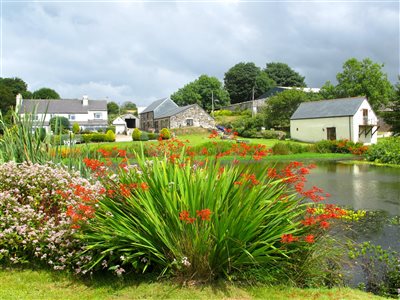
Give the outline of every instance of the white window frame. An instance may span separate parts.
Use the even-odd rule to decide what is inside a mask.
[[[75,114],[69,114],[68,117],[69,120],[74,121],[76,120],[76,118]]]
[[[94,113],[94,119],[102,119],[102,113],[100,112],[96,113]]]

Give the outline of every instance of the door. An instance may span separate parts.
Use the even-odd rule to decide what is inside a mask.
[[[329,127],[331,128],[327,128],[327,139],[330,140],[336,140],[336,128],[334,127]]]

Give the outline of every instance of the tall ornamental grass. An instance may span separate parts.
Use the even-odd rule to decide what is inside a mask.
[[[106,175],[103,164],[95,160],[85,160],[106,187],[105,197],[98,204],[94,218],[87,222],[77,222],[82,226],[81,237],[87,245],[87,251],[93,255],[93,260],[84,266],[89,271],[106,269],[114,271],[119,275],[129,271],[140,272],[150,270],[171,274],[183,279],[209,280],[220,276],[225,277],[257,268],[275,270],[280,269],[282,274],[303,252],[312,251],[312,244],[318,240],[329,226],[328,219],[340,216],[333,207],[317,215],[311,205],[302,201],[306,196],[316,201],[323,200],[317,187],[304,191],[303,175],[309,171],[300,164],[292,164],[280,173],[273,169],[265,169],[257,172],[250,166],[244,167],[236,164],[221,165],[218,159],[193,162],[189,157],[183,155],[184,148],[180,157],[170,154],[149,160],[142,153],[136,156],[137,165],[127,164],[114,175]]]

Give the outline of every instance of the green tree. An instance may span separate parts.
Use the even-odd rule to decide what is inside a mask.
[[[242,62],[237,64],[228,70],[225,74],[224,81],[225,87],[228,92],[230,97],[231,103],[238,103],[251,100],[253,96],[253,89],[254,91],[254,99],[260,96],[271,88],[277,84],[263,73],[260,68],[253,63],[246,63]]]
[[[388,107],[390,110],[384,112],[383,115],[384,121],[391,126],[391,129],[394,135],[400,135],[400,75],[398,78],[398,82],[395,86],[395,91],[393,99],[390,101]]]
[[[13,78],[0,78],[0,84],[3,84],[9,88],[13,94],[15,96],[20,93],[22,94],[25,92],[27,92],[27,84],[21,79],[17,77]]]
[[[137,115],[137,108],[136,104],[130,101],[128,101],[124,102],[121,106],[121,112],[125,113],[128,112],[132,112]]]
[[[0,78],[0,109],[3,114],[6,114],[11,107],[15,107],[16,99],[16,95],[19,93],[24,94],[28,93],[27,88],[27,84],[21,79],[16,77],[14,78]]]
[[[382,71],[384,65],[382,64],[375,63],[368,58],[360,61],[352,57],[343,64],[343,71],[338,73],[336,77],[338,84],[334,87],[333,91],[336,98],[362,96],[366,96],[373,109],[378,112],[386,106],[393,96],[393,87],[387,78],[387,74]]]
[[[70,124],[69,120],[65,117],[61,117],[57,116],[52,118],[51,117],[49,124],[50,122],[50,127],[54,134],[61,134],[63,133],[70,128]]]
[[[112,102],[107,103],[107,107],[108,115],[118,115],[120,111],[120,109],[119,105],[115,102],[111,101]]]
[[[60,95],[54,90],[49,88],[44,88],[46,87],[42,88],[33,92],[32,94],[32,98],[35,99],[60,99]]]
[[[80,132],[80,128],[79,124],[75,122],[76,123],[73,123],[72,127],[72,131],[74,134],[78,134]]]
[[[212,107],[212,98],[214,98],[214,106],[224,106],[229,104],[229,95],[227,91],[223,88],[222,84],[216,77],[212,77],[205,75],[201,75],[198,79],[186,85],[173,94],[171,95],[171,99],[180,106],[192,104],[196,104],[200,105],[204,109],[210,111]]]
[[[275,81],[276,85],[284,87],[306,87],[305,78],[288,66],[287,64],[279,62],[272,62],[266,64],[265,72],[271,79]]]
[[[313,101],[322,99],[321,95],[317,93],[307,93],[300,90],[290,89],[277,94],[269,98],[266,104],[261,113],[263,117],[265,126],[268,128],[277,128],[281,129],[286,130],[290,127],[290,118],[295,111],[302,102]]]
[[[7,113],[11,107],[15,106],[16,100],[15,96],[10,88],[4,84],[0,82],[0,109],[3,115]]]

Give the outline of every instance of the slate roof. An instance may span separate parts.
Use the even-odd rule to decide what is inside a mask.
[[[362,103],[367,98],[363,97],[356,97],[354,98],[345,98],[337,99],[306,102],[301,103],[300,105],[294,113],[291,118],[291,120],[303,119],[322,118],[332,117],[353,116],[357,111]]]
[[[31,113],[36,110],[36,113],[43,114],[43,113],[52,114],[85,114],[89,111],[107,111],[107,100],[88,100],[88,105],[83,107],[81,99],[59,99],[61,100],[53,99],[46,100],[28,99],[24,99],[21,106],[20,113]]]
[[[174,111],[179,107],[174,101],[169,98],[164,98],[159,100],[155,101],[149,105],[146,109],[141,112],[141,114],[149,112],[154,112],[154,119],[160,118],[160,116],[168,115],[170,113]]]
[[[157,118],[164,118],[173,116],[186,110],[190,108],[191,107],[195,106],[197,104],[191,104],[193,105],[189,105],[182,107],[177,107],[176,109],[165,112],[157,116]]]

